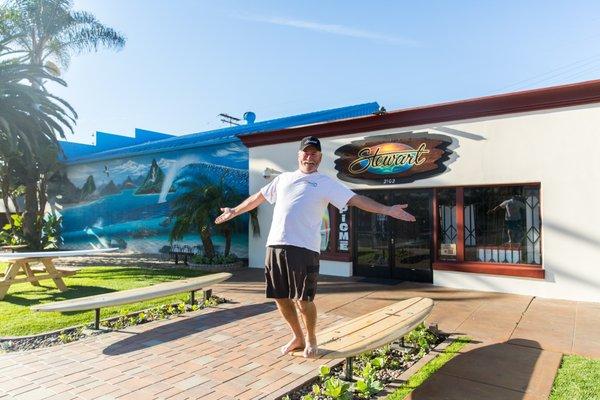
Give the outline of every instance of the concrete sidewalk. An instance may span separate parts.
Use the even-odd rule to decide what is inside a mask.
[[[278,348],[287,341],[288,332],[273,304],[264,300],[263,271],[249,270],[238,273],[230,280],[215,287],[215,294],[232,299],[233,303],[171,319],[142,325],[57,347],[0,355],[0,399],[264,399],[275,398],[289,388],[305,381],[316,374],[320,362],[278,355]],[[600,304],[545,300],[523,296],[447,289],[423,284],[360,281],[352,278],[323,278],[318,287],[319,328],[368,312],[399,300],[415,296],[431,297],[437,302],[429,321],[445,332],[468,335],[475,340],[428,382],[412,394],[413,399],[546,399],[562,353],[576,353],[600,358],[600,332],[595,328],[600,325]]]

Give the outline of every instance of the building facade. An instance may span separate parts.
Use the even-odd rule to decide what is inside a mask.
[[[600,216],[595,209],[600,193],[600,158],[594,154],[600,146],[600,80],[582,83],[468,100],[246,136],[241,139],[249,149],[249,175],[250,193],[256,192],[279,171],[291,171],[297,168],[298,141],[304,136],[313,135],[321,138],[323,158],[319,171],[339,179],[355,191],[387,204],[408,204],[407,211],[417,216],[416,223],[403,222],[353,209],[328,209],[323,218],[321,274],[374,277],[424,282],[447,287],[526,294],[544,297],[600,302]],[[266,234],[249,238],[250,266],[263,268]],[[270,224],[273,208],[265,203],[258,214],[264,232]]]
[[[192,228],[173,243],[170,239],[178,218],[196,218],[191,215],[205,206],[205,220],[212,222],[219,213],[219,203],[243,200],[248,194],[248,151],[237,136],[372,114],[379,109],[379,105],[373,102],[363,104],[256,122],[253,113],[246,113],[246,123],[221,129],[178,136],[138,129],[134,138],[100,132],[96,133],[96,146],[65,142],[61,142],[65,155],[66,170],[55,176],[49,187],[50,202],[62,218],[63,248],[75,249],[117,247],[132,253],[154,253],[167,252],[170,245],[187,246],[195,252],[203,253],[200,227],[193,223]],[[218,254],[230,251],[241,258],[248,258],[248,217],[244,216],[228,225],[224,231],[208,223],[209,234]],[[191,191],[198,196],[187,196]],[[197,202],[190,207],[190,201]]]

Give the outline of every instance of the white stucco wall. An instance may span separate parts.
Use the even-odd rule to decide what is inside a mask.
[[[527,294],[545,297],[589,301],[600,301],[600,211],[594,207],[600,203],[600,122],[600,104],[578,107],[465,121],[433,126],[420,126],[362,133],[358,135],[322,139],[323,157],[320,171],[335,177],[334,151],[351,140],[376,135],[415,131],[424,131],[443,134],[455,138],[457,147],[453,150],[458,157],[442,175],[406,184],[385,187],[386,189],[401,188],[537,182],[541,182],[543,267],[546,272],[546,280],[517,278],[458,272],[434,271],[434,284],[459,288]],[[255,192],[268,182],[262,177],[265,167],[286,171],[297,169],[296,157],[298,144],[294,142],[250,148],[250,193]],[[262,267],[264,260],[264,248],[272,214],[272,206],[266,204],[260,207],[259,217],[263,233],[260,238],[249,237],[250,266]],[[351,265],[344,263],[322,262],[327,265],[323,272],[346,276],[351,273]],[[354,189],[379,187],[365,185],[347,184]]]

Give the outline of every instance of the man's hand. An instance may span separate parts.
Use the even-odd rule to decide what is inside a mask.
[[[220,224],[229,220],[235,217],[236,213],[234,209],[225,207],[226,208],[219,208],[222,212],[222,214],[217,217],[215,221],[216,224]]]
[[[399,204],[397,205],[391,206],[388,213],[389,216],[405,221],[410,222],[414,222],[416,221],[415,217],[411,214],[403,210],[407,208],[408,204]]]

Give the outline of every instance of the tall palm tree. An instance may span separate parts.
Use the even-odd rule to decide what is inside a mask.
[[[18,39],[19,48],[23,49],[29,62],[35,65],[44,65],[49,62],[64,68],[68,67],[71,55],[92,51],[96,51],[101,47],[120,50],[125,44],[125,39],[120,33],[98,21],[93,14],[83,11],[74,11],[72,0],[11,0],[2,11],[9,21],[9,27],[15,33],[21,34]]]
[[[3,26],[0,32],[15,34],[13,42],[16,50],[24,52],[26,62],[39,68],[46,67],[46,72],[51,71],[57,77],[60,73],[60,67],[67,68],[69,64],[71,55],[96,50],[100,47],[120,49],[125,45],[125,38],[113,29],[102,24],[90,13],[72,10],[73,5],[71,0],[12,0],[0,9],[0,20]],[[25,182],[25,208],[23,230],[35,247],[39,242],[41,228],[37,223],[37,212],[43,212],[46,188],[45,183],[49,177],[48,173],[56,167],[55,163],[47,162],[38,162],[39,168],[31,174]],[[42,157],[44,161],[50,161],[56,155],[55,151],[59,151],[55,138],[48,141],[50,150]],[[44,79],[29,79],[33,88],[43,89]],[[39,143],[49,138],[42,137],[35,142]],[[41,132],[33,130],[30,137]],[[63,137],[64,133],[54,131]]]
[[[58,151],[57,136],[64,136],[66,130],[72,131],[72,125],[77,114],[67,102],[49,93],[40,85],[36,87],[22,83],[27,80],[39,82],[46,79],[65,86],[64,81],[48,73],[45,68],[24,63],[23,57],[5,58],[15,54],[7,45],[15,38],[0,36],[0,92],[0,190],[5,208],[8,209],[8,199],[11,187],[30,181],[35,182],[35,177],[40,175],[40,170],[46,170],[48,164],[55,164]]]

